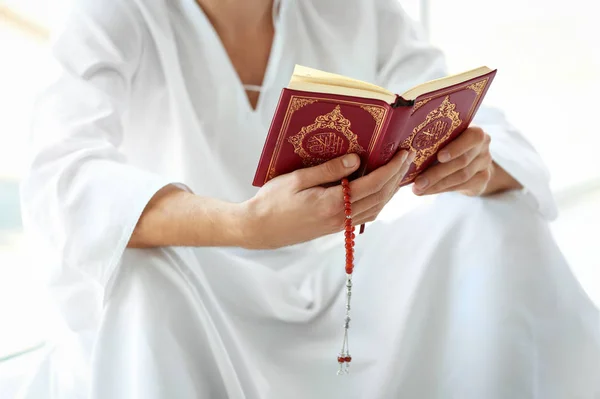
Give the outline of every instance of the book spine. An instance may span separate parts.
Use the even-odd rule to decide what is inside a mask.
[[[285,110],[289,103],[291,95],[289,90],[284,88],[281,93],[268,133],[261,155],[259,159],[258,165],[253,182],[254,186],[259,187],[263,186],[266,180],[270,165],[269,161],[272,157],[286,114]]]
[[[383,129],[383,133],[374,148],[370,156],[369,165],[366,174],[389,162],[399,149],[399,144],[409,135],[405,131],[413,107],[408,105],[403,106],[397,106],[391,105],[386,120],[386,124]]]
[[[407,107],[412,107],[416,101],[412,100],[407,100],[402,97],[403,96],[397,95],[396,94],[396,99],[394,103],[390,105],[392,108]]]

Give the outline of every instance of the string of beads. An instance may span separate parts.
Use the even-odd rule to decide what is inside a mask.
[[[354,259],[355,233],[354,235],[355,228],[352,224],[351,192],[348,179],[345,178],[341,180],[344,201],[345,225],[345,245],[346,261],[345,265],[346,277],[346,313],[344,321],[344,336],[341,350],[337,358],[339,366],[338,375],[349,373],[349,366],[352,359],[349,352],[348,339],[348,331],[350,324],[350,306],[352,282],[352,275],[354,267]]]

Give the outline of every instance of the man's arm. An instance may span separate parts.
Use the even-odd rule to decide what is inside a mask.
[[[506,191],[513,190],[518,190],[524,188],[521,184],[504,170],[504,169],[494,162],[493,162],[492,166],[491,177],[482,195],[491,195]]]
[[[245,216],[241,204],[230,203],[216,199],[198,196],[181,189],[174,185],[168,185],[156,193],[144,210],[127,245],[131,248],[145,248],[162,246],[244,246],[244,235],[242,227]]]

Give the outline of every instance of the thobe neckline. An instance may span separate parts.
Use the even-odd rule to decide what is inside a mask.
[[[195,0],[183,0],[184,10],[197,29],[204,27],[209,31],[211,43],[209,45],[214,46],[222,59],[224,64],[226,65],[227,73],[234,82],[236,93],[244,98],[244,104],[246,111],[253,115],[258,115],[264,106],[265,98],[264,91],[272,79],[281,58],[281,46],[283,42],[282,38],[283,32],[281,25],[285,11],[281,0],[273,0],[273,10],[272,10],[274,30],[274,34],[266,67],[261,85],[262,89],[260,93],[255,108],[250,102],[242,81],[231,60],[219,35],[203,9]]]

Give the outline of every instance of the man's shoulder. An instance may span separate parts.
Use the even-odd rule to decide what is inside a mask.
[[[69,5],[65,7],[67,19],[79,19],[82,25],[93,25],[102,28],[110,29],[113,32],[118,33],[126,31],[131,32],[139,29],[144,22],[140,7],[141,2],[138,0],[104,0],[100,1],[94,0],[70,0]]]
[[[142,50],[146,22],[143,18],[138,0],[64,0],[64,6],[53,22],[52,29],[52,41],[51,45],[53,57],[58,59],[77,73],[83,73],[90,65],[101,61],[106,63],[134,65],[138,60]]]

